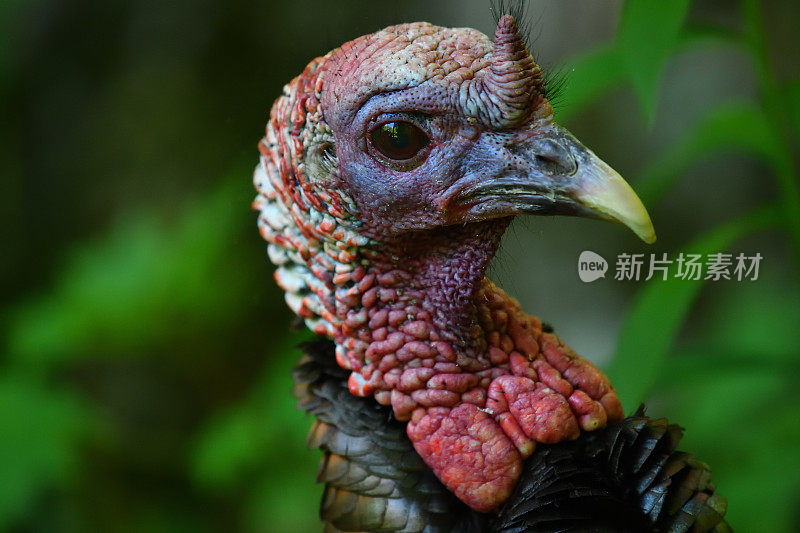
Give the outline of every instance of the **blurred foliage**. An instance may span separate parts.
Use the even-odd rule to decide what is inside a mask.
[[[231,247],[231,236],[250,219],[249,213],[241,208],[241,190],[234,180],[228,178],[219,189],[200,201],[184,206],[179,220],[170,226],[153,213],[143,212],[133,218],[121,220],[102,240],[77,249],[62,267],[58,284],[52,291],[29,300],[17,308],[13,316],[9,341],[9,354],[14,358],[43,370],[54,364],[79,355],[85,357],[101,354],[136,354],[180,330],[189,335],[188,328],[217,325],[222,318],[237,319],[242,311],[240,303],[248,295],[247,277],[232,275],[229,266],[247,259],[241,248]],[[246,165],[238,165],[234,175],[244,174]]]
[[[0,457],[4,458],[0,465],[0,478],[4,481],[0,485],[0,528],[7,526],[24,511],[28,508],[34,495],[44,488],[73,481],[78,466],[75,452],[81,440],[89,436],[92,422],[97,415],[83,400],[70,391],[52,390],[37,380],[23,374],[11,371],[0,378]]]
[[[28,136],[53,147],[66,166],[37,167],[36,158],[2,161],[5,176],[19,175],[24,167],[59,172],[64,181],[78,180],[84,165],[127,184],[118,195],[153,197],[152,206],[116,213],[104,180],[80,182],[86,193],[103,199],[90,215],[105,221],[106,231],[85,227],[61,259],[49,250],[67,233],[60,226],[39,227],[35,217],[9,209],[44,252],[4,285],[2,377],[0,381],[0,529],[149,531],[176,530],[316,531],[319,488],[312,483],[318,455],[302,447],[309,421],[292,408],[290,368],[305,333],[290,333],[282,298],[271,282],[248,205],[253,192],[247,182],[252,164],[250,129],[264,121],[243,104],[227,102],[226,112],[213,109],[229,76],[252,83],[251,103],[264,110],[283,83],[320,49],[313,41],[297,44],[297,64],[283,56],[268,66],[279,79],[265,90],[250,69],[274,42],[250,43],[239,29],[254,6],[237,3],[206,36],[178,44],[158,26],[151,28],[150,41],[128,43],[128,50],[161,46],[158,64],[146,66],[134,59],[118,79],[113,77],[124,53],[103,63],[92,34],[109,44],[127,38],[105,27],[111,17],[127,17],[141,25],[142,12],[166,8],[144,3],[138,12],[126,3],[110,2],[89,17],[56,28],[90,27],[92,31],[70,36],[90,58],[84,78],[75,75],[65,87],[49,87],[47,78],[12,86],[24,59],[32,72],[55,68],[50,49],[38,50],[24,24],[26,11],[68,19],[72,16],[45,2],[0,4],[0,26],[10,46],[0,48],[0,93],[25,107],[30,91],[53,91],[50,109],[29,110]],[[756,160],[775,187],[774,200],[699,234],[689,235],[670,253],[723,251],[751,235],[782,234],[792,249],[785,266],[794,282],[769,281],[723,285],[710,308],[697,310],[698,296],[709,288],[700,281],[654,280],[644,285],[630,304],[609,371],[628,409],[649,398],[655,416],[666,415],[688,427],[684,447],[712,464],[719,491],[729,499],[729,518],[742,531],[792,531],[800,498],[800,394],[792,382],[800,369],[800,286],[796,283],[800,250],[800,200],[795,162],[800,132],[800,80],[779,81],[771,65],[758,1],[741,0],[741,30],[694,24],[689,0],[654,2],[631,0],[623,5],[616,36],[573,60],[558,120],[570,122],[620,88],[631,88],[644,123],[657,128],[664,71],[676,56],[706,47],[733,47],[750,66],[759,90],[758,99],[722,98],[630,180],[651,210],[673,191],[692,166],[733,153]],[[113,124],[113,139],[91,139],[98,146],[71,163],[66,156],[81,146],[67,123],[57,137],[36,133],[51,129],[49,114],[67,105],[86,112],[86,101],[100,93],[99,85],[110,91],[98,111],[74,119],[106,124],[107,116],[125,117],[139,127]],[[52,183],[40,209],[58,210],[68,223],[75,215],[65,208],[78,192]],[[229,131],[225,148],[204,139],[199,115]],[[196,19],[185,20],[193,37],[217,13],[211,3],[200,2]],[[168,96],[139,123],[137,105],[162,92]],[[27,140],[2,129],[3,157]],[[173,190],[158,177],[179,173],[193,190]],[[173,112],[195,132],[193,139],[182,138]],[[221,33],[237,45],[230,49],[214,47]],[[171,167],[173,158],[189,160],[179,172]],[[47,277],[40,263],[56,264]],[[22,189],[36,185],[9,180]],[[708,176],[724,184],[725,175]]]
[[[695,297],[701,288],[703,282],[672,277],[657,283],[649,283],[641,290],[634,301],[619,337],[619,343],[609,372],[620,385],[620,392],[624,405],[632,405],[645,399],[657,381],[670,355],[676,337]],[[724,250],[750,232],[776,225],[779,219],[775,209],[766,209],[717,228],[682,249],[684,253],[699,254],[703,257]],[[654,322],[658,324],[657,328],[652,327]]]
[[[254,385],[251,394],[240,403],[215,416],[198,436],[197,446],[191,462],[191,470],[198,484],[208,491],[234,491],[244,500],[245,510],[244,526],[249,530],[260,531],[268,524],[273,531],[310,531],[319,528],[319,521],[315,513],[308,511],[314,509],[321,495],[321,485],[313,494],[309,494],[307,481],[316,475],[316,461],[310,461],[309,456],[316,460],[320,456],[299,445],[308,429],[308,420],[298,416],[293,407],[294,399],[287,393],[292,387],[290,371],[295,362],[291,357],[284,357],[268,368]],[[311,337],[310,332],[288,336],[273,349],[275,353],[291,353],[300,342]]]
[[[651,123],[654,119],[660,79],[665,63],[674,49],[690,4],[689,0],[673,0],[665,2],[650,2],[635,0],[625,3],[622,11],[616,47],[623,63],[626,76],[632,84],[646,120]]]
[[[790,531],[797,519],[796,506],[800,493],[800,470],[798,462],[800,423],[791,413],[800,402],[793,382],[799,353],[795,323],[800,297],[798,284],[785,288],[785,292],[760,294],[750,306],[741,301],[713,312],[740,309],[740,316],[727,318],[734,327],[726,327],[717,322],[703,333],[710,335],[725,327],[726,334],[687,355],[673,352],[677,338],[704,281],[654,280],[645,285],[633,301],[619,337],[619,343],[608,372],[620,391],[624,404],[630,406],[672,388],[667,398],[680,400],[668,409],[672,416],[690,429],[685,446],[701,457],[714,457],[713,468],[720,491],[729,499],[729,522],[745,531]],[[710,29],[684,31],[692,46],[704,46],[717,40],[740,48],[753,61],[761,93],[759,102],[723,102],[712,108],[646,169],[634,185],[650,209],[669,191],[685,169],[701,159],[731,152],[757,157],[770,171],[780,193],[773,204],[706,232],[670,255],[674,257],[680,252],[708,254],[724,251],[747,235],[773,227],[782,227],[793,243],[795,258],[800,257],[800,183],[790,146],[800,140],[797,123],[784,127],[784,111],[771,99],[777,90],[765,48],[759,3],[749,0],[741,1],[745,30],[740,36]],[[626,68],[620,72],[633,86],[647,121],[653,121],[660,73],[668,56],[676,53],[688,2],[678,1],[655,4],[637,0],[627,1],[620,22],[617,52]],[[577,64],[576,69],[597,68],[596,57],[589,56]],[[599,96],[614,80],[601,80],[592,95]],[[762,313],[765,319],[754,328],[753,316]],[[727,444],[723,447],[707,445],[720,438]],[[713,38],[704,41],[696,38],[703,33]],[[793,97],[790,85],[781,92]],[[592,93],[584,87],[580,94]]]

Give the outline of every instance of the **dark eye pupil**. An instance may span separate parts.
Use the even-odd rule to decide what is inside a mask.
[[[407,122],[388,122],[378,127],[372,131],[371,136],[373,144],[382,154],[391,159],[398,160],[406,160],[412,158],[427,145],[428,139],[425,133],[419,127]]]

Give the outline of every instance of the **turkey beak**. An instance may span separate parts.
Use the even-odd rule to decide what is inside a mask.
[[[656,235],[649,214],[637,195],[627,182],[612,168],[565,130],[556,126],[557,138],[554,142],[546,138],[538,143],[534,142],[534,152],[544,152],[533,156],[546,159],[553,149],[561,141],[562,150],[555,148],[555,162],[559,163],[561,154],[572,157],[576,163],[575,173],[564,178],[562,193],[601,218],[625,225],[647,244],[656,242]]]
[[[567,215],[604,219],[625,225],[648,244],[655,242],[656,235],[648,213],[637,195],[621,176],[566,130],[554,124],[521,141],[513,141],[508,147],[511,163],[502,162],[503,170],[493,179],[485,181],[468,193],[462,200],[468,199],[472,206],[461,205],[482,216],[500,216],[516,214]]]

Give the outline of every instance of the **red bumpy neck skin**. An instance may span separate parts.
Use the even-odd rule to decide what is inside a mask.
[[[592,364],[577,355],[552,334],[543,332],[540,320],[521,311],[517,302],[483,277],[509,219],[502,218],[403,233],[382,241],[365,227],[352,193],[338,185],[336,139],[323,117],[323,87],[332,74],[325,65],[331,54],[313,61],[302,74],[288,85],[273,107],[254,180],[258,194],[253,206],[260,211],[259,230],[269,244],[269,258],[277,265],[276,280],[286,292],[286,301],[312,330],[335,340],[337,363],[352,372],[349,382],[351,392],[391,406],[398,420],[408,421],[407,432],[417,451],[436,474],[460,499],[478,511],[491,511],[506,500],[519,477],[523,459],[532,453],[537,442],[552,443],[577,437],[581,429],[590,431],[624,416],[619,400],[607,378]],[[486,116],[507,122],[518,120],[518,109],[508,104],[508,94],[530,82],[504,74],[504,65],[485,59],[480,68],[492,68],[492,75],[475,80],[498,84],[505,100],[488,98]],[[408,25],[416,30],[436,27]]]

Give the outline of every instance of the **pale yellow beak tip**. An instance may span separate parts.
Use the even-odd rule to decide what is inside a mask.
[[[655,231],[651,224],[639,231],[633,230],[639,238],[647,244],[652,244],[656,242],[657,238]]]
[[[582,180],[576,192],[576,199],[585,206],[611,220],[625,225],[647,244],[653,244],[656,240],[656,234],[650,216],[639,198],[627,182],[615,171],[592,153],[587,151],[592,155],[582,173]]]

